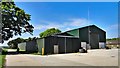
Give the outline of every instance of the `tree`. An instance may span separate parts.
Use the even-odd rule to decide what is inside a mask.
[[[25,13],[25,11],[21,9],[14,4],[14,2],[2,2],[2,26],[3,24],[2,31],[2,37],[3,43],[5,40],[9,40],[9,38],[11,38],[15,35],[21,35],[22,33],[29,32],[31,35],[33,32],[34,27],[33,26],[29,24],[30,19],[31,21],[30,17],[31,15]]]
[[[10,48],[16,49],[18,46],[18,44],[24,42],[24,39],[22,38],[19,38],[12,40],[7,43]]]
[[[62,32],[58,29],[52,28],[51,29],[47,29],[47,30],[39,34],[41,38],[49,36],[55,34],[60,33]]]

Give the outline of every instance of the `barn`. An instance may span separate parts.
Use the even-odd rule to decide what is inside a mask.
[[[71,36],[62,36],[54,35],[56,36],[51,36],[43,38],[41,38],[37,39],[38,47],[38,48],[39,53],[43,54],[42,53],[46,54],[50,54],[65,53],[78,52],[79,48],[80,50],[80,46],[79,43],[80,45],[78,38],[79,40],[79,38]]]
[[[38,48],[36,40],[30,40],[32,41],[23,42],[18,44],[18,47],[20,51],[25,51],[27,53],[31,53],[39,51],[38,50]]]
[[[62,53],[67,53],[78,52],[80,48],[81,50],[81,48],[88,49],[94,49],[105,48],[106,44],[106,32],[100,28],[94,25],[92,25],[84,27],[71,30],[61,33],[46,37],[37,39],[36,41],[37,41],[38,48],[38,52],[42,54],[47,54]]]

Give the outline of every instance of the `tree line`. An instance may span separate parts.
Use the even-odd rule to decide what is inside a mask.
[[[114,40],[120,40],[120,38],[110,38],[106,39],[107,41]]]
[[[37,39],[36,37],[33,38],[29,37],[28,39],[24,39],[19,37],[17,38],[12,40],[7,43],[9,47],[9,48],[16,49],[17,49],[19,43],[30,41]]]
[[[7,43],[9,47],[13,49],[17,49],[19,43],[26,42],[30,41],[35,40],[38,38],[36,37],[32,38],[30,37],[27,39],[20,38],[14,39],[12,40]],[[45,30],[45,31],[40,33],[39,36],[40,34],[40,38],[42,38],[56,34],[61,32],[59,29],[52,28]]]

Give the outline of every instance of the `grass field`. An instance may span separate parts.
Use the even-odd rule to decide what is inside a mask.
[[[4,62],[5,64],[5,59],[6,55],[0,55],[0,68],[3,68]]]
[[[5,58],[7,53],[7,49],[3,49],[2,52],[2,56],[0,53],[0,68],[3,68],[5,62]]]

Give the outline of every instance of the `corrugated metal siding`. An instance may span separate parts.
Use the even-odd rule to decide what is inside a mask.
[[[85,29],[80,29],[79,32],[79,36],[80,34],[79,38],[81,42],[85,42],[88,43],[89,42],[88,37],[88,28],[83,28]]]
[[[78,38],[66,38],[66,51],[67,53],[78,52],[80,48],[80,42]]]
[[[105,32],[99,28],[95,26],[91,26],[93,27],[90,27],[91,32],[94,33],[98,33],[99,35],[99,41],[102,42],[106,42],[106,32]]]
[[[99,37],[98,33],[91,33],[90,36],[90,43],[91,49],[99,49],[99,39],[98,35]]]
[[[88,45],[89,41],[89,34],[90,36],[90,42],[91,48],[96,49],[100,48],[99,47],[99,42],[106,42],[106,32],[97,27],[93,25],[93,26],[86,27],[84,28],[80,28],[80,41],[82,42],[86,42]],[[96,36],[97,34],[98,36],[99,37]],[[90,30],[90,34],[89,32]],[[95,41],[95,39],[96,39],[96,40]],[[98,41],[97,42],[97,40],[98,40]]]
[[[45,40],[45,54],[53,54],[54,52],[54,45],[58,45],[59,49],[59,53],[65,53],[78,52],[80,47],[80,40],[79,42],[78,38],[74,38],[62,37],[46,37]],[[65,44],[65,42],[66,42],[66,43]],[[66,49],[65,50],[65,48],[66,48]]]
[[[26,51],[26,42],[22,42],[24,43],[19,43],[18,46],[19,50],[22,51]]]
[[[75,38],[73,39],[72,40],[73,52],[78,52],[81,46],[80,42],[78,38]]]
[[[45,40],[45,54],[53,54],[54,52],[54,45],[57,45],[57,41],[59,40],[56,40],[56,37],[46,37]]]
[[[37,40],[34,40],[26,42],[26,52],[30,53],[31,52],[37,52],[38,51],[38,47],[36,41]]]
[[[42,53],[42,48],[44,48],[44,38],[40,39],[37,39],[38,51],[41,55]]]

